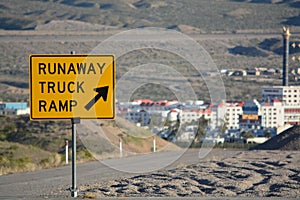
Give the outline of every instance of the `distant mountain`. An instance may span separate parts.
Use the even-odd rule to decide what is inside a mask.
[[[37,26],[47,24],[55,20],[67,20],[78,21],[98,25],[132,28],[153,26],[158,27],[176,27],[180,26],[191,27],[202,32],[220,31],[233,32],[239,30],[277,30],[283,25],[300,26],[299,22],[300,12],[300,2],[291,0],[220,0],[216,1],[206,0],[175,0],[109,0],[39,0],[28,0],[26,1],[12,0],[0,2],[0,10],[1,14],[0,19],[0,29],[11,30],[25,30],[36,29]]]

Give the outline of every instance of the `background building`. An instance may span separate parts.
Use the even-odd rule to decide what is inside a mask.
[[[268,128],[272,128],[277,127],[284,126],[284,108],[281,101],[277,100],[275,100],[270,103],[266,103],[262,104],[261,112],[262,116],[262,127]]]
[[[263,87],[262,90],[262,100],[265,102],[270,102],[278,100],[282,102],[282,104],[284,111],[284,120],[283,120],[285,124],[300,124],[300,86],[272,86],[270,87]]]
[[[242,102],[240,103],[227,103],[226,106],[226,113],[225,117],[226,125],[228,130],[235,130],[240,128],[239,123],[239,118],[243,113],[242,107],[244,103]]]
[[[270,102],[274,100],[280,100],[283,104],[284,105],[300,105],[300,86],[269,86],[267,87],[262,87],[262,101],[265,102]]]
[[[30,110],[26,102],[9,102],[3,103],[5,102],[1,103],[0,104],[0,115],[17,115],[30,114]]]

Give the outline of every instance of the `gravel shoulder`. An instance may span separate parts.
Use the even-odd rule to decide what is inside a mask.
[[[146,173],[126,173],[112,169],[98,162],[92,162],[79,164],[77,170],[77,181],[79,192],[78,194],[79,198],[94,198],[105,199],[116,198],[135,199],[139,198],[144,199],[196,199],[262,199],[272,197],[272,199],[284,199],[289,198],[300,199],[300,151],[287,151],[269,150],[247,151],[213,150],[205,157],[199,160],[199,150],[188,150],[175,162],[164,168],[154,171]],[[71,166],[63,167],[18,174],[13,174],[0,176],[0,199],[66,199],[70,198],[71,173]],[[164,158],[170,157],[174,152],[157,153],[157,158],[154,162],[158,162]],[[152,155],[145,155],[141,156],[136,156],[135,162],[139,162],[140,158],[144,161],[147,156],[155,159],[156,157]],[[130,158],[111,159],[111,162],[122,164]],[[140,162],[140,167],[150,165],[147,162]]]
[[[291,198],[300,198],[300,151],[248,151],[238,152],[234,155],[228,157],[227,151],[219,151],[218,154],[211,155],[197,163],[165,170],[161,170],[147,174],[136,175],[129,177],[98,183],[79,186],[79,196],[86,198],[124,197],[144,197],[175,198],[191,197],[212,198],[216,197],[245,198],[260,198],[264,197]]]

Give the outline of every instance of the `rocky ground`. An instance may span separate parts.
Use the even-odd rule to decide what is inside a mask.
[[[132,177],[115,180],[107,182],[80,186],[79,196],[86,198],[115,197],[252,197],[300,197],[300,151],[269,151],[247,151],[238,153],[234,157],[226,158],[226,150],[221,154],[192,165],[179,167],[174,169],[163,171],[154,172],[149,174],[132,176]],[[59,193],[63,193],[67,191],[55,191]]]

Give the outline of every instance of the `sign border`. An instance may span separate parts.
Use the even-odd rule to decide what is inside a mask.
[[[115,99],[116,99],[115,89],[116,73],[116,64],[115,55],[113,54],[100,54],[102,55],[94,54],[30,54],[29,57],[29,81],[30,109],[30,119],[33,120],[47,120],[51,119],[56,120],[67,120],[76,118],[85,119],[97,119],[110,120],[114,120],[116,112],[115,111],[116,103]],[[113,78],[113,83],[112,87],[113,91],[113,100],[112,117],[96,117],[98,116],[92,117],[84,117],[76,116],[68,118],[64,117],[55,117],[51,118],[47,117],[48,118],[33,117],[32,114],[32,65],[32,58],[34,57],[112,57],[113,59]]]

